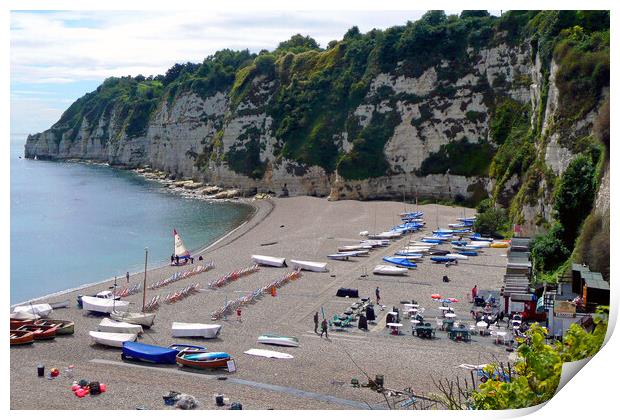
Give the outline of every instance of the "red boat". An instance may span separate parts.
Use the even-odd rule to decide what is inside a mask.
[[[23,325],[16,330],[19,331],[28,331],[34,333],[34,340],[40,340],[51,339],[55,338],[56,332],[58,328],[58,325],[50,326],[27,325]]]
[[[220,352],[207,352],[203,350],[185,350],[187,351],[182,351],[177,354],[176,359],[177,365],[181,367],[190,367],[200,369],[210,369],[227,368],[228,361],[232,360],[228,353]]]
[[[36,320],[34,319],[28,319],[24,320],[12,318],[10,320],[10,328],[11,330],[15,330],[24,325],[32,325],[34,324]]]
[[[10,344],[15,345],[32,344],[34,340],[34,333],[28,331],[14,330],[10,330]]]

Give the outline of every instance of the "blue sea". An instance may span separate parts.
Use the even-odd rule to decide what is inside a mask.
[[[10,166],[11,203],[10,300],[12,304],[66,289],[143,270],[145,246],[149,248],[149,268],[168,262],[173,250],[173,228],[177,229],[188,249],[195,250],[218,239],[246,220],[252,210],[248,206],[231,203],[210,203],[173,194],[156,182],[146,180],[130,172],[99,165],[29,160],[23,159],[25,135],[12,135]]]

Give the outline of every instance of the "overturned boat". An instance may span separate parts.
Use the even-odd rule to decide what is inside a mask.
[[[137,337],[137,334],[125,333],[101,332],[102,331],[90,331],[89,334],[97,344],[113,347],[123,348],[123,343],[130,341],[136,341]]]
[[[295,347],[299,347],[299,341],[296,337],[279,335],[275,334],[264,334],[259,336],[257,342],[263,344],[268,344],[282,346]]]
[[[104,332],[127,333],[137,334],[139,335],[143,333],[143,329],[141,325],[134,324],[120,321],[116,321],[108,318],[103,318],[98,327],[98,331]]]
[[[251,258],[256,264],[277,267],[282,267],[286,266],[285,258],[281,258],[268,256],[258,255],[252,255]]]
[[[325,263],[307,261],[297,260],[291,260],[294,269],[300,269],[309,271],[320,272],[324,272],[328,271],[326,267],[327,264]]]
[[[195,337],[214,338],[218,336],[222,327],[222,325],[214,324],[188,323],[176,322],[172,322],[172,337]]]
[[[407,273],[408,269],[406,268],[387,265],[377,265],[373,270],[374,275],[375,274],[382,275],[404,275]]]
[[[108,314],[114,311],[121,311],[129,306],[129,301],[121,301],[113,299],[93,297],[94,296],[82,296],[81,300],[83,309],[88,311]]]

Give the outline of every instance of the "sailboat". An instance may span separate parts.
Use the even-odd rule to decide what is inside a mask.
[[[176,229],[173,229],[174,243],[174,250],[173,257],[174,261],[171,261],[171,265],[179,265],[186,264],[191,257],[190,252],[186,248],[181,238]]]
[[[146,282],[147,270],[148,252],[148,248],[145,248],[145,266],[144,271],[143,294],[143,304],[141,312],[122,312],[114,310],[110,314],[111,318],[116,321],[124,322],[141,325],[145,327],[150,327],[154,324],[155,313],[149,313],[145,312],[146,298]]]

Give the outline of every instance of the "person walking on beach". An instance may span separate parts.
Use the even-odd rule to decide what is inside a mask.
[[[378,286],[377,286],[375,291],[376,297],[377,305],[380,305],[380,290]]]
[[[472,288],[471,293],[472,301],[474,301],[474,303],[477,296],[477,285],[476,285]]]
[[[173,264],[175,260],[174,255],[175,254],[172,254],[170,259],[171,263],[172,264]]]
[[[129,283],[129,280],[130,276],[129,272],[126,272],[126,282]]]
[[[325,335],[325,337],[328,338],[327,328],[328,324],[326,319],[323,319],[322,323],[321,321],[321,333],[320,335],[322,338],[324,333]]]
[[[319,317],[318,312],[315,312],[313,319],[314,321],[314,331],[317,335],[318,333],[319,321]]]

